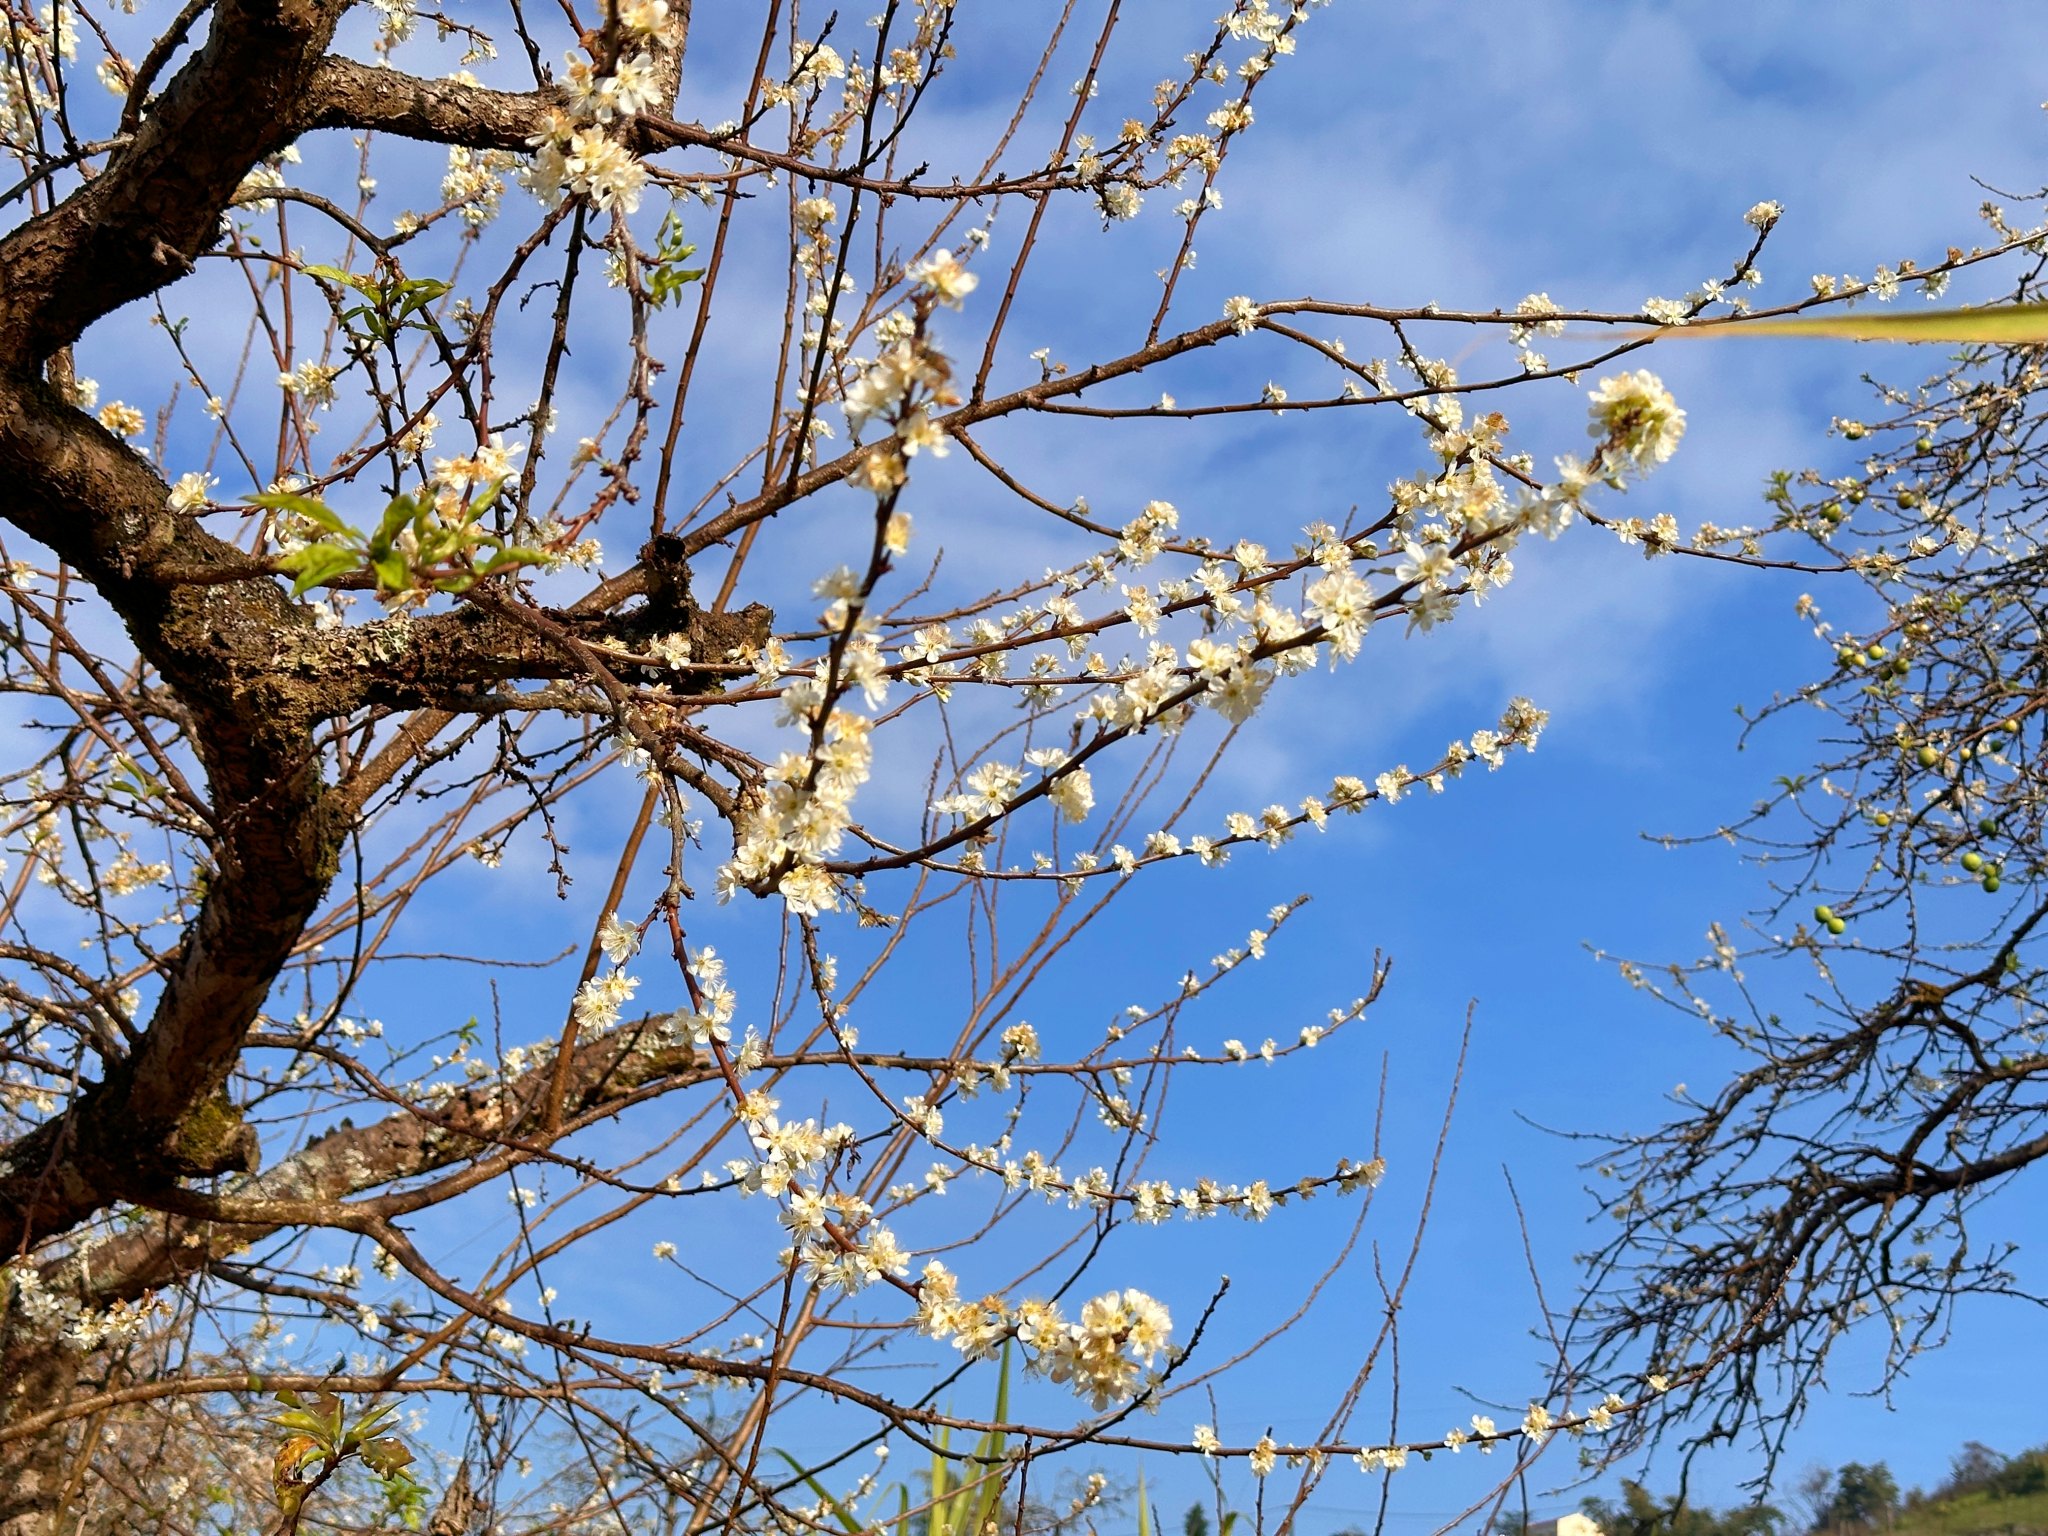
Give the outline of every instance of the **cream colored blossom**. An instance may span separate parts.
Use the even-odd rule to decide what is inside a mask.
[[[1657,376],[1644,369],[1604,379],[1591,394],[1589,433],[1644,471],[1670,459],[1685,431],[1686,416]]]

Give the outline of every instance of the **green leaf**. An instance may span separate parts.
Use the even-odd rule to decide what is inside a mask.
[[[384,1436],[366,1441],[359,1452],[363,1461],[376,1475],[388,1479],[400,1473],[414,1461],[414,1454],[395,1437]]]
[[[416,563],[423,567],[431,567],[450,559],[466,547],[461,530],[444,527],[432,527],[418,534]]]
[[[411,495],[401,493],[389,503],[380,521],[377,532],[372,541],[373,547],[386,547],[408,523],[414,521],[424,509]]]
[[[251,504],[265,509],[289,512],[301,517],[331,533],[347,536],[357,533],[318,498],[290,492],[265,492],[251,498]]]
[[[547,557],[542,550],[524,546],[508,546],[495,552],[480,568],[479,575],[490,575],[502,570],[520,566],[544,563]]]
[[[494,505],[506,480],[501,479],[493,482],[471,500],[463,516],[464,521],[473,521]]]
[[[405,558],[394,550],[372,560],[371,565],[376,575],[380,589],[387,591],[403,591],[411,585],[410,572]]]
[[[437,279],[413,279],[400,284],[397,291],[399,297],[398,318],[402,321],[409,319],[421,309],[450,292],[453,284]]]
[[[349,1433],[349,1442],[362,1443],[377,1435],[397,1410],[398,1404],[394,1402],[380,1406],[374,1405],[368,1408]]]
[[[332,266],[313,264],[307,264],[298,269],[304,274],[346,286],[369,297],[376,297],[378,290],[373,279],[352,274]]]
[[[654,265],[649,272],[648,289],[650,302],[657,308],[661,308],[685,286],[700,279],[704,274],[704,269],[682,269],[664,265]],[[682,254],[687,255],[692,248],[686,248]]]
[[[1878,313],[1836,313],[1780,318],[1714,320],[1633,333],[1639,337],[1787,336],[1928,343],[1966,343],[2020,345],[2048,343],[2048,303],[2025,304]]]
[[[358,550],[338,544],[322,542],[301,547],[279,557],[280,567],[296,574],[292,590],[294,596],[299,596],[311,589],[359,567],[363,558]]]

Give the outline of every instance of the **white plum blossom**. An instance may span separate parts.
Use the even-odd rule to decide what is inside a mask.
[[[167,499],[169,508],[177,513],[196,514],[206,506],[210,489],[217,483],[217,478],[197,471],[182,474],[172,488]]]
[[[571,106],[578,118],[602,124],[627,119],[660,104],[660,80],[652,53],[644,50],[618,60],[612,75],[596,76],[592,61],[575,53],[568,56],[567,83]]]
[[[141,433],[146,425],[146,417],[139,409],[117,400],[101,408],[96,416],[101,426],[117,437],[132,437]]]
[[[792,50],[792,78],[799,87],[816,89],[829,80],[845,78],[847,72],[844,60],[834,48],[824,41],[810,43],[797,43]]]
[[[1110,219],[1121,221],[1134,218],[1141,209],[1143,200],[1141,194],[1126,181],[1112,181],[1103,186],[1097,193],[1099,209]]]
[[[1368,584],[1348,569],[1331,572],[1312,583],[1306,588],[1304,614],[1327,630],[1335,653],[1347,659],[1356,656],[1365,633],[1374,618],[1372,593]]]
[[[601,125],[582,126],[557,112],[544,129],[527,140],[534,151],[533,159],[519,175],[523,184],[545,203],[552,204],[565,194],[587,197],[600,211],[637,212],[647,175],[646,168],[624,145],[609,137]]]
[[[1073,767],[1064,770],[1052,783],[1048,791],[1048,797],[1062,816],[1069,820],[1078,822],[1085,819],[1094,805],[1094,794],[1089,774],[1085,768]]]
[[[602,977],[585,982],[577,992],[574,1004],[575,1019],[582,1027],[595,1031],[607,1030],[617,1023],[623,1005],[632,998],[639,984],[638,979],[615,970]]]
[[[1592,403],[1588,432],[1643,471],[1670,459],[1684,433],[1686,416],[1657,376],[1647,370],[1636,370],[1604,379],[1589,396]]]
[[[962,309],[964,298],[978,286],[979,277],[965,268],[950,251],[941,250],[910,270],[911,280],[929,291],[940,304],[956,310]]]
[[[1453,577],[1457,568],[1449,547],[1439,544],[1422,544],[1408,540],[1403,547],[1404,558],[1396,568],[1396,579],[1403,583],[1419,582],[1432,587],[1442,587]]]
[[[798,916],[814,916],[821,911],[836,910],[838,903],[838,889],[832,877],[818,865],[800,864],[783,875],[776,886],[792,914]]]

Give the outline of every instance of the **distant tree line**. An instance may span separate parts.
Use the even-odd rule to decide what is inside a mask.
[[[1651,1493],[1642,1482],[1624,1479],[1618,1501],[1591,1496],[1582,1501],[1582,1511],[1598,1525],[1604,1536],[1791,1536],[1794,1526],[1781,1509],[1762,1501],[1739,1505],[1720,1511],[1689,1504],[1680,1497],[1661,1497]]]
[[[2048,1493],[2048,1446],[2039,1447],[2008,1457],[1977,1441],[1968,1441],[1952,1460],[1950,1478],[1935,1492],[1934,1498],[1949,1499],[1980,1495],[1995,1499],[2011,1499]],[[1916,1489],[1906,1495],[1906,1508],[1913,1509],[1922,1501]]]
[[[1654,1495],[1641,1481],[1623,1480],[1619,1498],[1587,1497],[1580,1509],[1599,1526],[1603,1536],[1860,1536],[1929,1524],[1964,1500],[2007,1501],[2048,1493],[2048,1445],[2008,1456],[1978,1441],[1968,1441],[1953,1457],[1948,1477],[1930,1492],[1910,1488],[1902,1495],[1886,1462],[1851,1462],[1834,1469],[1816,1465],[1794,1481],[1789,1490],[1797,1504],[1791,1511],[1761,1500],[1718,1511],[1686,1502],[1683,1497]],[[1531,1523],[1519,1512],[1495,1520],[1495,1536],[1527,1536]],[[2017,1530],[2036,1522],[1994,1518],[1990,1525]]]

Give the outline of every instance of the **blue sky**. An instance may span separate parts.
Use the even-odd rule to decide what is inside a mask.
[[[1804,758],[1795,725],[1736,755],[1734,710],[1809,677],[1817,655],[1791,605],[1811,579],[1658,562],[1590,535],[1524,554],[1516,585],[1442,635],[1387,648],[1367,677],[1340,677],[1231,761],[1244,795],[1368,759],[1417,757],[1518,691],[1554,710],[1542,750],[1434,801],[1410,802],[1272,856],[1241,855],[1227,877],[1177,870],[1149,897],[1161,928],[1222,948],[1269,902],[1312,890],[1318,897],[1258,978],[1250,1014],[1309,1012],[1347,994],[1364,950],[1380,945],[1397,960],[1390,992],[1326,1093],[1285,1077],[1201,1102],[1196,1111],[1287,1125],[1295,1136],[1354,1131],[1370,1103],[1373,1052],[1390,1054],[1396,1142],[1412,1150],[1431,1131],[1465,1003],[1476,999],[1474,1056],[1404,1339],[1403,1426],[1456,1422],[1469,1408],[1456,1389],[1514,1402],[1529,1342],[1530,1290],[1502,1171],[1513,1171],[1551,1298],[1567,1288],[1591,1209],[1570,1146],[1528,1130],[1518,1116],[1573,1130],[1646,1126],[1677,1082],[1710,1083],[1725,1063],[1702,1033],[1630,993],[1584,945],[1651,960],[1693,955],[1709,920],[1734,921],[1760,901],[1762,881],[1718,847],[1667,853],[1639,834],[1707,831]],[[1742,210],[1768,196],[1788,210],[1762,261],[1765,300],[1800,295],[1812,271],[1855,272],[1979,239],[1980,185],[2030,187],[2045,139],[2039,80],[2028,68],[2048,18],[2026,6],[1338,5],[1317,14],[1224,182],[1225,209],[1205,228],[1184,311],[1203,318],[1233,291],[1491,307],[1540,288],[1566,304],[1629,306],[1723,272],[1740,247]],[[1731,523],[1753,516],[1768,471],[1825,459],[1828,418],[1864,409],[1861,368],[1918,366],[1904,354],[1778,344],[1666,350],[1651,360],[1691,412],[1685,449],[1626,508]],[[1885,1457],[1904,1485],[1932,1485],[1966,1437],[2016,1450],[2045,1431],[2011,1410],[2022,1390],[2008,1364],[2048,1339],[2018,1305],[1969,1307],[1952,1348],[1921,1365],[1890,1404],[1855,1395],[1875,1378],[1851,1349],[1794,1442],[1788,1465]],[[1252,419],[1238,431],[1169,426],[1057,467],[1101,506],[1142,494],[1324,508],[1370,498],[1402,466],[1358,449],[1373,433],[1350,419]],[[1238,1433],[1312,1434],[1321,1404],[1297,1387],[1376,1315],[1370,1285],[1354,1280],[1303,1331],[1222,1394]],[[1296,1280],[1315,1237],[1272,1246],[1204,1228],[1190,1267],[1232,1273],[1247,1311]],[[1395,1481],[1395,1529],[1420,1530],[1450,1516],[1473,1468],[1440,1461]],[[1127,314],[1129,288],[1084,283],[1038,298],[1043,322],[1078,338]],[[1561,384],[1508,407],[1539,455],[1573,437],[1580,393]],[[1733,1451],[1694,1464],[1694,1497],[1733,1500],[1758,1463]],[[1318,1495],[1317,1517],[1333,1528],[1370,1507],[1363,1482],[1337,1474]],[[1077,218],[1072,237],[1112,256],[1143,229],[1094,235]],[[1651,1484],[1668,1487],[1676,1469],[1652,1457]],[[1568,1506],[1572,1495],[1536,1497],[1538,1514]]]
[[[1586,946],[1653,961],[1692,956],[1710,920],[1736,921],[1762,898],[1761,879],[1719,848],[1666,852],[1641,834],[1708,831],[1805,758],[1794,726],[1736,754],[1734,708],[1805,680],[1821,659],[1791,607],[1810,579],[1659,560],[1582,528],[1553,547],[1523,546],[1515,585],[1436,635],[1376,634],[1359,665],[1306,684],[1226,760],[1206,803],[1251,806],[1439,751],[1524,693],[1553,712],[1541,749],[1503,769],[1215,871],[1164,869],[1030,1001],[1030,1016],[1102,1022],[1233,943],[1275,902],[1315,893],[1259,970],[1222,990],[1206,1030],[1284,1038],[1356,992],[1375,948],[1394,957],[1393,984],[1367,1022],[1305,1072],[1258,1068],[1175,1099],[1159,1169],[1288,1177],[1365,1135],[1386,1054],[1390,1158],[1426,1157],[1469,1004],[1474,1040],[1445,1173],[1401,1335],[1402,1436],[1431,1434],[1486,1403],[1522,1403],[1540,1380],[1531,1289],[1504,1174],[1512,1173],[1550,1300],[1568,1292],[1591,1210],[1571,1144],[1535,1131],[1646,1128],[1677,1082],[1711,1083],[1726,1064],[1705,1035],[1630,993]],[[1178,314],[1205,321],[1235,292],[1490,308],[1541,289],[1566,306],[1629,308],[1724,274],[1746,242],[1742,211],[1768,197],[1787,211],[1763,259],[1765,301],[1799,296],[1812,272],[1859,272],[1983,238],[1978,184],[2028,189],[2048,143],[2038,71],[2048,14],[2030,2],[1629,4],[1619,0],[1493,0],[1397,5],[1340,0],[1303,29],[1300,51],[1261,92],[1259,125],[1233,157]],[[1375,502],[1415,456],[1398,426],[1327,415],[988,433],[1034,485],[1109,509],[1169,498],[1210,526],[1289,528]],[[1918,371],[1908,354],[1778,343],[1666,349],[1650,359],[1690,413],[1685,447],[1619,510],[1730,524],[1756,517],[1767,472],[1828,458],[1828,418],[1865,407],[1860,368]],[[2048,1425],[2012,1411],[2026,1391],[2011,1362],[2041,1356],[2048,1329],[2013,1306],[1980,1305],[1888,1403],[1854,1395],[1872,1379],[1852,1349],[1796,1439],[1789,1464],[1887,1458],[1902,1485],[1931,1485],[1968,1437],[2010,1450],[2048,1437]],[[1235,1281],[1226,1322],[1242,1335],[1340,1241],[1340,1212],[1313,1208],[1257,1229],[1212,1224],[1125,1241],[1113,1265],[1191,1314],[1218,1273]],[[1078,360],[1131,327],[1174,228],[1163,217],[1105,231],[1077,211],[1055,226],[1064,255],[1030,286],[1013,337]],[[1379,1305],[1367,1261],[1329,1291],[1306,1326],[1217,1389],[1226,1438],[1312,1436],[1328,1395],[1306,1390],[1372,1326]],[[538,850],[515,848],[498,874],[464,874],[420,920],[419,950],[488,919],[493,944],[529,952],[576,940],[601,889],[608,801],[569,825],[594,853],[566,910],[538,891]],[[963,563],[1036,561],[1037,526],[985,505],[987,486],[957,459],[918,482],[910,506]],[[764,359],[730,343],[712,354],[690,440],[697,464],[721,464],[765,411]],[[1178,0],[1146,0],[1129,13],[1104,96],[1164,73],[1187,18]],[[1509,393],[1516,444],[1546,459],[1582,442],[1583,389],[1559,381]],[[1394,1485],[1391,1528],[1408,1536],[1448,1520],[1488,1463],[1412,1467]],[[849,532],[801,521],[773,600],[789,611]],[[567,1279],[622,1315],[655,1303],[659,1285],[594,1263]],[[1311,1508],[1311,1536],[1369,1511],[1376,1486],[1340,1469]],[[691,81],[728,76],[731,14],[702,3]],[[1694,1496],[1729,1501],[1756,1463],[1735,1450],[1694,1465]],[[1186,372],[1187,390],[1266,374],[1257,340]],[[927,131],[977,143],[998,103],[939,100]],[[1416,1184],[1393,1178],[1371,1231],[1397,1264]],[[563,404],[569,436],[613,382],[586,356]],[[108,326],[86,358],[110,382],[141,315]],[[364,1003],[394,1017],[427,994],[405,967]],[[732,289],[736,314],[779,300],[781,273],[767,265]],[[1191,1468],[1148,1468],[1158,1502],[1171,1513],[1195,1494]],[[560,987],[514,1001],[513,1019],[543,1033],[566,995]],[[705,919],[746,966],[769,963],[762,943],[722,915]],[[888,995],[882,1006],[943,1017],[944,981]],[[430,992],[457,1013],[480,1006],[470,979],[435,977]],[[1272,378],[1306,393],[1316,372],[1270,347]],[[1577,1499],[1541,1493],[1567,1471],[1560,1458],[1531,1482],[1539,1517]],[[1041,28],[1042,0],[1018,0],[994,25]],[[1175,1433],[1207,1412],[1176,1404],[1158,1428]],[[1243,1166],[1209,1164],[1213,1123]],[[724,117],[708,86],[683,111]],[[633,1266],[661,1230],[631,1227]]]
[[[2044,142],[2038,79],[2025,69],[2048,17],[2028,6],[1483,5],[1334,8],[1317,16],[1282,108],[1268,107],[1225,218],[1264,224],[1239,244],[1208,235],[1203,256],[1220,293],[1280,266],[1255,292],[1349,289],[1479,307],[1543,288],[1561,301],[1630,305],[1723,268],[1741,210],[1760,197],[1782,200],[1788,213],[1762,261],[1765,300],[1797,295],[1812,271],[1850,271],[1970,240],[1980,186],[2030,187]],[[1815,660],[1790,604],[1806,581],[1638,559],[1588,537],[1530,557],[1507,595],[1461,623],[1363,713],[1420,723],[1490,686],[1529,692],[1555,712],[1541,751],[1491,780],[1388,813],[1365,848],[1331,841],[1293,851],[1287,875],[1326,894],[1305,921],[1319,937],[1365,929],[1400,958],[1379,1027],[1398,1063],[1426,1083],[1465,997],[1478,998],[1477,1047],[1455,1144],[1461,1171],[1435,1227],[1409,1351],[1417,1378],[1489,1390],[1526,1288],[1499,1170],[1512,1167],[1551,1286],[1568,1285],[1562,1257],[1586,1241],[1588,1207],[1568,1149],[1523,1130],[1516,1114],[1573,1129],[1647,1124],[1674,1083],[1713,1081],[1716,1056],[1705,1039],[1633,996],[1579,946],[1656,959],[1693,953],[1708,919],[1737,919],[1763,891],[1724,849],[1663,852],[1637,833],[1709,830],[1801,758],[1785,731],[1737,756],[1733,709],[1803,679]],[[1914,368],[1902,355],[1779,346],[1665,349],[1651,360],[1691,413],[1684,450],[1631,500],[1692,523],[1751,516],[1766,472],[1819,459],[1828,416],[1862,409],[1859,368]],[[1890,1405],[1853,1394],[1872,1378],[1846,1362],[1794,1440],[1790,1465],[1884,1457],[1905,1485],[1933,1483],[1966,1437],[2013,1449],[2043,1430],[2011,1409],[2024,1393],[2009,1364],[2048,1340],[2020,1306],[1966,1308],[1955,1344],[1918,1368]],[[1416,1526],[1454,1506],[1436,1491],[1442,1461],[1395,1489],[1393,1508]],[[1732,1451],[1694,1465],[1695,1497],[1729,1499],[1756,1464]],[[1308,483],[1339,483],[1348,466],[1336,452],[1315,459]],[[1674,1469],[1652,1457],[1651,1485],[1667,1487]]]

